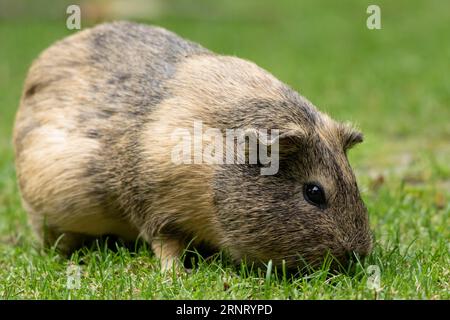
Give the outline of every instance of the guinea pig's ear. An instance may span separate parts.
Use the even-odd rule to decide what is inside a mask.
[[[343,147],[344,151],[346,151],[351,148],[355,145],[360,143],[363,142],[363,134],[352,125],[348,123],[344,123],[346,124],[341,124],[339,127],[339,136],[341,140]]]
[[[306,135],[305,131],[300,128],[293,128],[291,129],[279,130],[273,129],[268,132],[263,131],[259,131],[255,129],[249,129],[245,130],[245,135],[251,139],[256,139],[259,146],[264,146],[270,154],[274,148],[278,149],[280,159],[286,158],[291,155],[299,151],[304,143]],[[250,148],[246,148],[246,155],[248,156],[252,147],[248,147]]]
[[[277,139],[271,142],[276,142],[278,139],[280,158],[287,157],[299,151],[305,143],[306,135],[305,131],[299,128],[290,129],[281,131]]]

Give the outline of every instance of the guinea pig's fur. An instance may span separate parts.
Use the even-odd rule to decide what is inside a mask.
[[[345,263],[352,252],[365,256],[371,251],[372,242],[367,213],[345,152],[354,144],[362,141],[362,135],[350,125],[339,123],[319,111],[307,100],[264,70],[248,61],[234,57],[218,55],[161,28],[125,22],[115,22],[101,25],[78,33],[56,43],[42,53],[30,68],[15,123],[14,138],[17,174],[24,207],[28,213],[33,228],[46,245],[56,245],[66,253],[80,246],[85,238],[109,234],[132,240],[143,237],[168,268],[180,256],[188,243],[203,243],[213,248],[227,250],[235,261],[243,259],[257,263],[271,261],[294,268],[305,263],[318,264],[328,253]],[[243,164],[205,164],[175,165],[171,159],[171,151],[177,142],[170,137],[176,128],[192,128],[194,121],[202,121],[204,127],[224,129],[233,128],[264,128],[281,130],[279,172],[274,175],[261,175],[257,165]],[[303,198],[304,183],[317,182],[324,188],[327,207],[316,207]]]

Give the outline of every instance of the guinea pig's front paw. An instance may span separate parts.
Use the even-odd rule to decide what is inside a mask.
[[[175,270],[179,273],[184,269],[183,265],[180,259],[181,254],[184,248],[183,244],[180,240],[165,237],[161,237],[152,240],[152,249],[154,253],[160,260],[161,272],[165,273]]]
[[[169,257],[161,259],[160,260],[160,269],[162,273],[174,272],[174,271],[178,274],[184,272],[185,270],[183,265],[179,258],[180,257]]]

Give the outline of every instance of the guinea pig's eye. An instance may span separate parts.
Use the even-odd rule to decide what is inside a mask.
[[[322,187],[319,185],[315,183],[308,183],[304,185],[304,187],[303,192],[305,200],[309,202],[311,204],[320,208],[325,208],[326,204],[325,194]]]

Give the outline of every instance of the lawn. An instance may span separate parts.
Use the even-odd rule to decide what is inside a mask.
[[[250,270],[245,266],[234,267],[223,254],[197,264],[190,273],[161,273],[156,259],[145,245],[138,245],[133,250],[120,246],[113,250],[101,243],[97,247],[85,248],[66,259],[52,251],[39,248],[27,223],[26,213],[21,206],[14,170],[11,131],[27,68],[38,53],[55,41],[73,32],[65,28],[64,10],[55,18],[28,15],[13,17],[0,16],[0,299],[324,299],[450,299],[450,200],[450,1],[376,1],[382,12],[382,30],[366,29],[366,7],[375,1],[281,1],[265,2],[253,0],[248,2],[234,1],[170,1],[166,10],[142,22],[160,25],[222,54],[234,55],[254,61],[297,90],[334,118],[356,122],[365,134],[365,142],[351,151],[349,156],[370,214],[370,219],[376,242],[373,254],[357,266],[355,274],[329,274],[326,266],[305,276],[292,278],[274,270]],[[79,288],[70,281],[79,271]],[[375,276],[373,270],[379,273],[379,286],[373,287]]]

